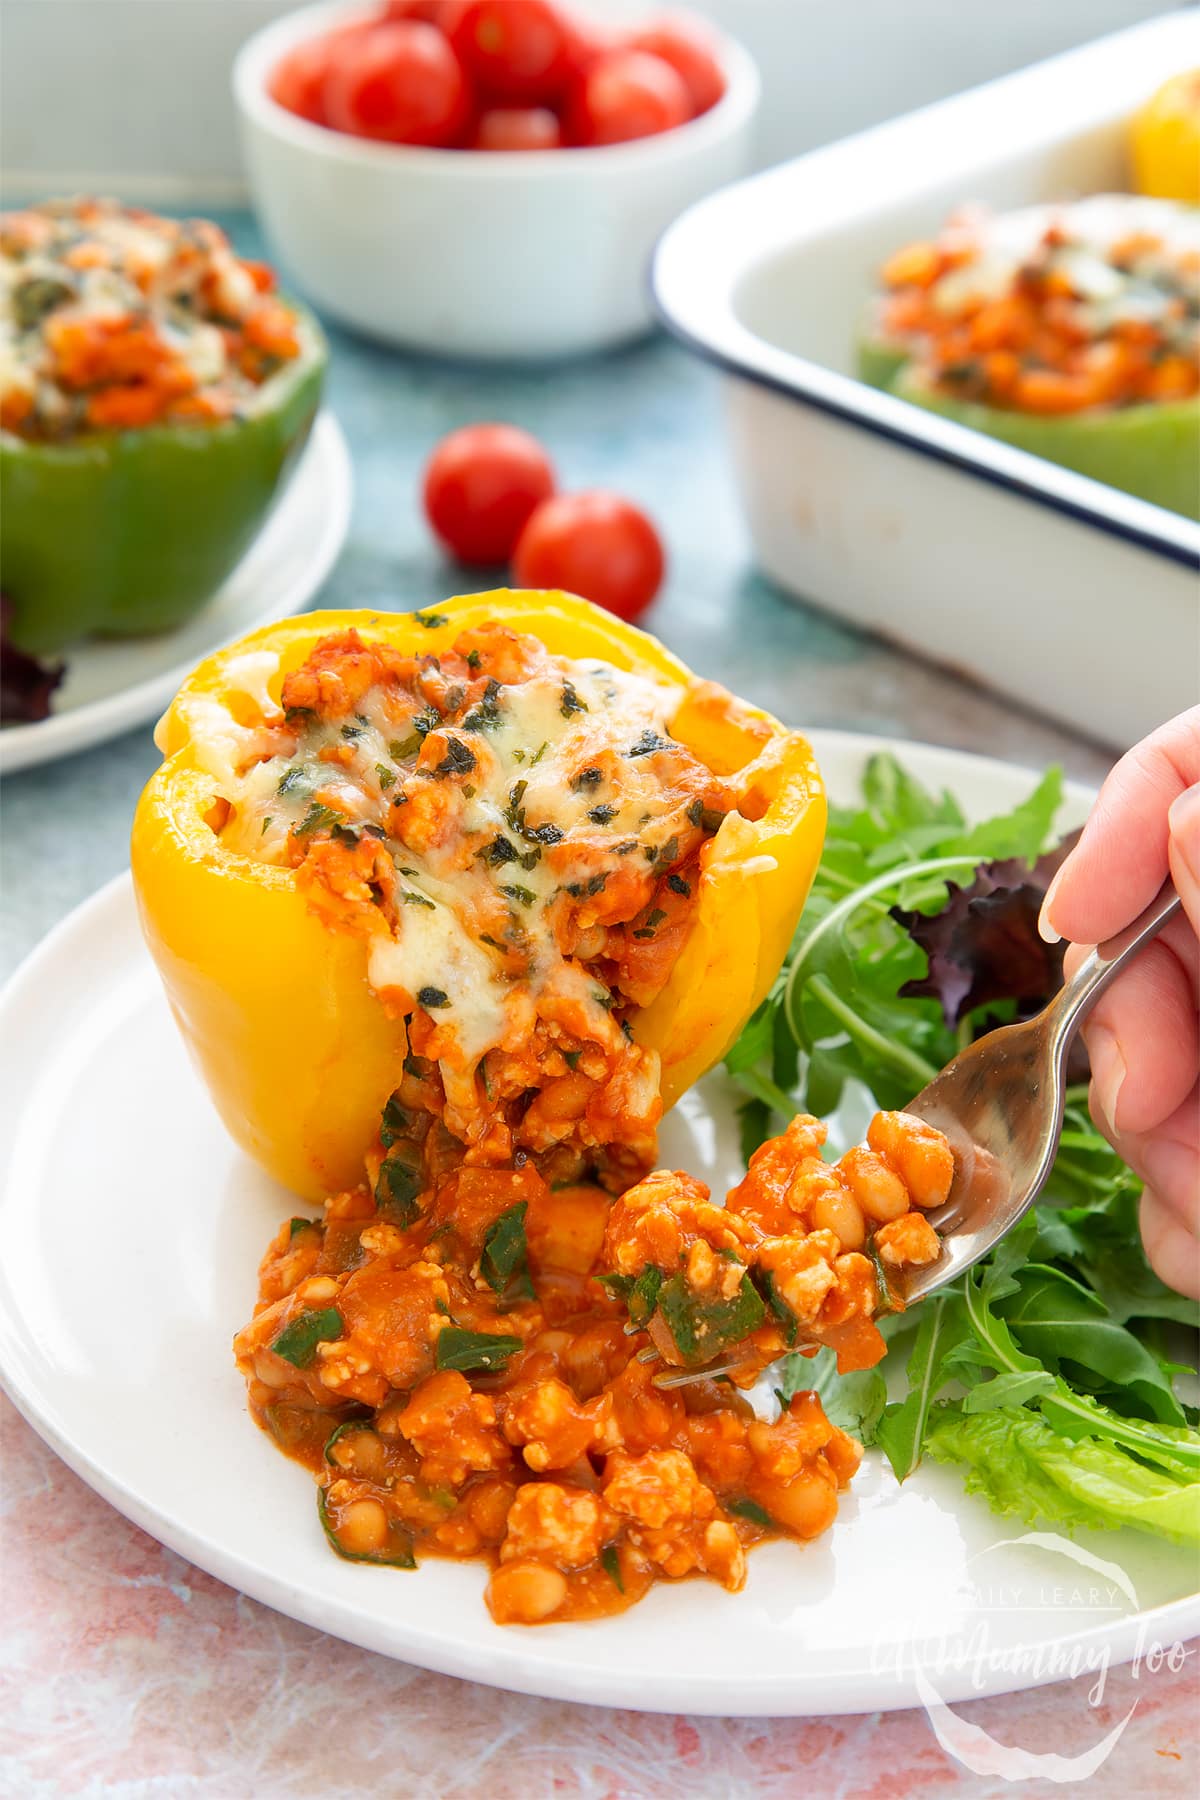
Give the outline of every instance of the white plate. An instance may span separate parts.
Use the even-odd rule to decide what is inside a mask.
[[[209,604],[175,631],[146,638],[91,640],[68,652],[66,678],[54,697],[49,719],[0,730],[0,775],[44,763],[107,740],[160,714],[196,663],[223,644],[260,625],[304,610],[329,572],[346,538],[352,501],[351,461],[345,439],[335,417],[323,410],[288,485],[255,540]]]
[[[343,1563],[328,1551],[317,1522],[312,1481],[250,1423],[229,1340],[253,1307],[256,1262],[290,1200],[230,1145],[184,1052],[141,941],[127,875],[108,886],[55,930],[14,979],[0,1005],[0,1077],[7,1115],[0,1131],[0,1374],[19,1409],[74,1470],[135,1522],[211,1574],[328,1633],[432,1669],[549,1697],[659,1710],[739,1715],[830,1713],[913,1703],[912,1632],[951,1647],[924,1665],[947,1700],[1062,1677],[1051,1650],[1129,1658],[1144,1635],[1167,1642],[1200,1628],[1186,1556],[1133,1533],[1089,1537],[1088,1549],[1125,1573],[1091,1601],[1097,1579],[967,1498],[953,1470],[924,1468],[900,1490],[877,1455],[869,1455],[830,1532],[810,1547],[779,1542],[751,1555],[748,1587],[735,1597],[702,1580],[660,1587],[627,1614],[603,1622],[506,1630],[493,1626],[483,1604],[484,1568],[429,1560],[413,1575]],[[663,1152],[720,1185],[740,1174],[729,1093],[713,1078],[681,1104],[663,1132]],[[1010,805],[1030,788],[1029,773],[945,750],[894,746],[922,778],[951,786],[975,815]],[[872,740],[821,732],[813,740],[835,796],[850,796]],[[1081,814],[1088,796],[1074,789],[1071,809]]]

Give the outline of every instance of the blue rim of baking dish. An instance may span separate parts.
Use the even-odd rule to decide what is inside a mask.
[[[1034,476],[1025,478],[991,465],[984,448],[993,440],[955,424],[954,431],[980,440],[980,453],[933,441],[915,424],[910,427],[873,416],[868,404],[856,404],[852,398],[841,400],[821,389],[822,376],[832,376],[851,393],[856,389],[871,400],[886,399],[912,413],[916,422],[931,416],[836,371],[830,371],[793,352],[785,352],[796,371],[791,379],[763,370],[698,335],[679,320],[661,291],[660,261],[666,243],[681,221],[677,219],[658,240],[648,271],[649,298],[655,314],[670,335],[710,366],[842,421],[853,424],[878,437],[984,481],[1189,569],[1200,570],[1200,532],[1195,548],[1179,541],[1172,531],[1159,532],[1116,517],[1103,507],[1053,492]],[[1055,471],[1058,467],[1024,451],[1012,451],[1023,460]],[[1154,508],[1184,529],[1193,523],[1184,516]]]

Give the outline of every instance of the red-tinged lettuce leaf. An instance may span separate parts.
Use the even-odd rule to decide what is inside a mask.
[[[1078,838],[1077,832],[1030,866],[1018,857],[981,865],[968,888],[949,882],[947,904],[934,915],[892,907],[891,916],[928,956],[927,975],[906,981],[899,990],[901,998],[932,997],[939,1001],[947,1024],[955,1028],[965,1016],[981,1007],[1003,1001],[1016,1001],[1019,1017],[1041,1008],[1062,984],[1064,944],[1047,945],[1037,931],[1038,914],[1050,880]]]
[[[63,666],[46,664],[12,645],[7,637],[11,604],[7,597],[0,595],[0,720],[9,723],[27,723],[41,721],[49,716],[52,695],[62,681],[65,671]]]

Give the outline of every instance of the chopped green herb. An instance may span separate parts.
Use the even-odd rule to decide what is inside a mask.
[[[674,747],[671,740],[660,735],[647,726],[638,739],[626,752],[626,756],[631,759],[653,754]]]
[[[698,1366],[743,1340],[762,1323],[765,1313],[764,1301],[746,1274],[733,1298],[710,1300],[691,1289],[682,1274],[676,1274],[663,1284],[658,1300],[659,1309],[683,1362],[688,1366]]]
[[[600,785],[604,779],[602,770],[595,766],[589,766],[578,772],[572,779],[570,784],[572,791],[578,792],[583,789]]]
[[[592,822],[598,825],[607,825],[617,814],[620,808],[610,803],[602,803],[588,811],[587,816]]]
[[[316,717],[313,709],[306,707],[289,707],[285,709],[284,718],[286,724],[296,724]]]
[[[537,750],[530,759],[530,767],[536,766],[541,760],[548,747],[548,741],[543,741]]]
[[[477,766],[477,759],[469,747],[460,738],[448,736],[446,752],[441,761],[435,767],[434,774],[439,777],[472,772]]]
[[[667,885],[670,890],[684,897],[690,897],[691,887],[685,879],[676,873],[671,873],[667,879]]]
[[[417,996],[419,1003],[426,1008],[444,1008],[450,1004],[448,996],[445,991],[435,986],[429,985],[421,987]]]
[[[515,900],[525,907],[531,907],[534,903],[536,897],[534,893],[526,887],[518,884],[502,884],[499,890],[510,898]]]
[[[408,1115],[400,1105],[396,1094],[393,1094],[386,1103],[381,1116],[380,1139],[385,1149],[390,1149],[394,1142],[406,1132],[410,1123]]]
[[[452,1325],[444,1328],[438,1336],[436,1343],[436,1367],[440,1370],[453,1370],[464,1373],[502,1370],[510,1358],[522,1349],[522,1339],[514,1336],[480,1333]]]
[[[507,946],[489,934],[480,933],[480,941],[485,944],[503,954],[507,954]]]
[[[341,736],[348,741],[355,741],[363,735],[363,727],[357,724],[347,723],[341,726]]]
[[[483,731],[499,723],[500,718],[499,703],[501,684],[494,678],[490,678],[486,681],[482,697],[462,721],[462,728],[471,731]]]
[[[283,774],[277,785],[277,793],[284,794],[294,792],[307,786],[309,782],[308,772],[300,765],[294,764]]]
[[[570,719],[575,713],[585,712],[589,710],[585,702],[581,700],[572,682],[566,679],[563,685],[560,706],[560,712],[564,719]]]
[[[473,671],[477,671],[480,666],[481,660],[480,652],[475,649],[471,649],[467,654],[465,659],[469,668]]]
[[[600,1559],[601,1565],[619,1591],[623,1596],[625,1589],[616,1545],[610,1543],[602,1549]]]
[[[528,1203],[521,1201],[509,1208],[499,1216],[485,1235],[480,1262],[480,1271],[487,1283],[502,1301],[509,1304],[519,1299],[533,1299],[535,1295],[528,1267],[525,1221]]]
[[[264,819],[261,827],[260,836],[265,835],[273,820],[273,815],[267,815]]]
[[[761,1275],[760,1289],[769,1309],[781,1326],[785,1343],[790,1347],[795,1344],[798,1328],[798,1321],[791,1308],[779,1293],[773,1271],[768,1270]]]
[[[343,815],[334,809],[317,802],[313,802],[304,818],[294,828],[294,833],[297,837],[307,835],[319,829],[328,829],[345,824]]]
[[[341,1544],[328,1511],[327,1489],[320,1487],[317,1494],[318,1511],[321,1524],[331,1548],[344,1560],[397,1568],[412,1569],[417,1568],[411,1532],[396,1520],[388,1520],[387,1546],[380,1552],[351,1552]]]
[[[654,908],[647,917],[643,927],[634,931],[634,937],[640,939],[653,939],[656,934],[656,928],[667,916],[663,909]]]
[[[774,1522],[764,1508],[758,1503],[748,1497],[738,1497],[726,1502],[727,1510],[731,1513],[746,1519],[763,1529],[776,1529]]]
[[[376,763],[375,767],[381,790],[386,791],[394,785],[397,779],[396,772],[384,763]]]
[[[414,890],[401,888],[399,897],[404,904],[420,906],[432,910],[436,910],[436,903],[424,895]]]
[[[527,840],[543,845],[551,846],[563,840],[564,834],[560,827],[552,823],[547,823],[536,827],[523,826],[522,831]]]
[[[449,615],[442,613],[418,610],[413,613],[414,618],[424,629],[436,629],[449,623]]]
[[[664,1281],[663,1272],[653,1265],[647,1265],[633,1282],[628,1294],[626,1303],[631,1323],[639,1327],[645,1327],[655,1310]]]
[[[565,1061],[572,1072],[576,1071],[580,1059],[582,1055],[582,1049],[562,1052]]]
[[[382,1217],[403,1229],[412,1226],[421,1216],[417,1201],[422,1189],[421,1175],[414,1163],[415,1151],[412,1146],[405,1145],[398,1151],[393,1151],[381,1165],[374,1194],[377,1209]]]
[[[289,1242],[304,1231],[318,1228],[316,1221],[298,1216],[289,1219]]]
[[[474,785],[469,783],[463,785],[462,792],[465,798],[469,799],[474,798],[477,790]]]
[[[706,808],[701,800],[697,799],[688,807],[686,816],[691,824],[709,834],[714,834],[720,829],[726,815],[715,809]]]
[[[499,833],[494,840],[476,853],[478,857],[486,861],[494,868],[517,860],[518,852],[510,841]]]
[[[272,1352],[297,1368],[307,1369],[314,1361],[319,1343],[338,1339],[343,1335],[344,1323],[341,1315],[335,1308],[302,1311],[287,1324],[269,1346]]]

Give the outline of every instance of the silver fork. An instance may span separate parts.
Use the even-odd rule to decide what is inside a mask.
[[[1124,930],[1092,950],[1047,1006],[1031,1020],[994,1029],[962,1051],[903,1109],[945,1132],[955,1153],[955,1177],[946,1205],[927,1215],[944,1242],[938,1261],[892,1281],[907,1302],[918,1299],[952,1281],[983,1257],[1019,1221],[1039,1194],[1051,1170],[1062,1129],[1067,1052],[1080,1024],[1100,994],[1181,907],[1179,898],[1169,880],[1148,908]]]

